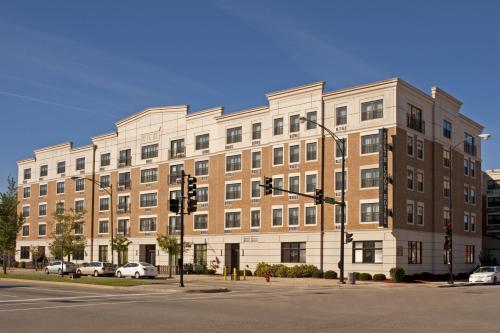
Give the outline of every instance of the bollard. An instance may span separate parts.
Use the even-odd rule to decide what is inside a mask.
[[[243,273],[244,280],[246,280],[246,268],[245,270],[244,268]]]
[[[233,268],[233,280],[236,281],[237,279],[237,272],[236,268]]]
[[[223,273],[224,281],[228,280],[227,279],[227,274],[226,267],[223,267]]]

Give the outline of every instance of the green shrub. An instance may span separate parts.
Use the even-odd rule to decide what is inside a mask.
[[[402,281],[405,274],[405,272],[403,268],[401,267],[394,267],[390,269],[390,273],[391,279],[392,280],[395,282],[400,282]]]
[[[276,273],[278,277],[288,277],[288,273],[289,269],[288,267],[283,265],[284,266],[282,266],[278,268]]]
[[[286,265],[280,264],[273,264],[275,265],[271,265],[270,271],[270,275],[273,277],[278,277],[278,270],[283,269],[283,267],[287,267]]]
[[[265,275],[266,273],[269,274],[271,273],[271,265],[268,265],[270,264],[263,262],[261,262],[257,264],[256,269],[254,273],[255,276],[259,276],[261,277]]]
[[[373,280],[376,281],[382,281],[386,280],[386,278],[385,274],[374,274],[373,276]]]
[[[368,281],[372,280],[372,278],[371,274],[367,273],[360,273],[359,276],[359,280],[362,281]]]
[[[312,277],[315,278],[323,278],[324,273],[322,272],[324,271],[318,270],[317,270],[313,272]]]
[[[405,275],[407,274],[403,275],[401,282],[407,282],[405,283],[414,282],[414,280],[413,276],[409,275]]]
[[[299,278],[300,276],[300,270],[299,266],[294,266],[289,268],[287,273],[287,277],[292,278]]]
[[[337,273],[334,271],[331,270],[324,272],[323,277],[326,279],[336,279],[337,277]]]
[[[355,280],[360,280],[360,273],[358,272],[354,272],[354,276]]]

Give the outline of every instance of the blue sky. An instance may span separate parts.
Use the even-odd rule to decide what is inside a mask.
[[[32,156],[33,149],[72,140],[76,145],[89,144],[91,136],[114,130],[116,121],[149,106],[189,104],[193,111],[223,104],[227,112],[264,104],[264,93],[319,80],[326,80],[327,90],[398,76],[427,92],[435,84],[463,101],[462,112],[483,124],[494,137],[484,145],[484,168],[500,167],[500,154],[495,152],[500,142],[500,107],[496,100],[500,94],[500,1],[494,1],[154,1],[14,1],[0,0],[0,189],[4,188],[7,175],[16,175],[16,160]]]

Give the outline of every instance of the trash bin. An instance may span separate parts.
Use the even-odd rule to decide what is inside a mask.
[[[355,273],[353,272],[349,272],[348,275],[348,283],[351,284],[355,284],[356,281],[355,277]]]

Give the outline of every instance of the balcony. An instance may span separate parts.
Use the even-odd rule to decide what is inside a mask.
[[[131,235],[130,232],[130,227],[126,226],[127,227],[120,227],[115,229],[115,234],[117,235],[121,235],[127,237],[129,237]]]
[[[186,156],[185,151],[185,147],[183,147],[179,148],[170,150],[169,158],[172,159],[183,158]]]
[[[123,182],[119,182],[118,185],[118,191],[128,190],[131,189],[131,182],[129,181],[125,181]]]
[[[126,204],[118,204],[117,207],[117,211],[119,214],[128,213],[131,211],[131,205],[128,203],[124,203]]]
[[[117,160],[118,166],[120,168],[124,167],[131,166],[131,157],[126,157],[128,158],[121,158]]]
[[[425,132],[425,122],[414,115],[410,114],[407,114],[407,127],[417,131],[424,134]]]
[[[476,156],[477,148],[477,146],[468,142],[464,142],[464,153],[470,154],[471,155]]]
[[[180,224],[179,225],[173,224],[175,225],[169,225],[167,228],[167,234],[170,235],[180,235],[181,231]]]

